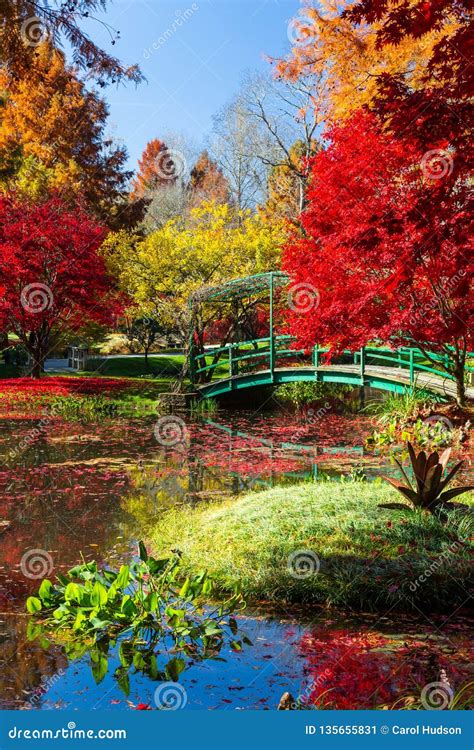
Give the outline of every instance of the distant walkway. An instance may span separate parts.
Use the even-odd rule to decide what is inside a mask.
[[[47,359],[44,364],[45,372],[66,371],[70,372],[74,372],[75,370],[67,365],[69,361],[67,358],[55,358],[53,359]]]

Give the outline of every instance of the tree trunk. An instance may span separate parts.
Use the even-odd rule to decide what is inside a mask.
[[[456,382],[456,400],[459,406],[465,406],[466,400],[466,391],[464,379],[464,367],[455,372]]]
[[[145,372],[148,372],[148,357],[149,349],[146,347],[144,350],[145,368]]]
[[[33,358],[33,362],[31,367],[30,376],[34,379],[39,379],[43,370],[42,360],[38,354],[39,353],[32,353]]]
[[[31,367],[30,376],[35,379],[39,379],[44,371],[44,363],[48,349],[50,332],[48,328],[44,323],[40,330],[30,333],[29,340],[27,347],[33,360]]]

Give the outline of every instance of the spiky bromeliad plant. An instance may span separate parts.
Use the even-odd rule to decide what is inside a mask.
[[[413,508],[419,508],[433,513],[450,507],[450,501],[457,496],[474,489],[474,486],[457,487],[447,490],[447,486],[453,479],[462,466],[463,461],[458,462],[443,478],[451,452],[451,448],[446,449],[439,457],[438,451],[428,455],[422,450],[417,456],[412,445],[409,441],[407,445],[414,477],[416,482],[416,488],[413,487],[401,463],[395,459],[404,477],[406,484],[385,476],[383,478],[391,484],[406,498],[412,503]],[[411,510],[411,506],[401,503],[386,503],[379,506],[385,508]]]

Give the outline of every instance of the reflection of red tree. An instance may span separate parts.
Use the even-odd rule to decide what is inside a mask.
[[[307,657],[310,680],[310,693],[306,703],[322,708],[345,709],[371,709],[381,705],[390,705],[408,690],[438,679],[440,668],[446,668],[450,677],[459,678],[459,672],[445,656],[417,639],[399,641],[376,633],[336,630],[331,632],[310,633],[303,636],[300,645],[301,652]]]

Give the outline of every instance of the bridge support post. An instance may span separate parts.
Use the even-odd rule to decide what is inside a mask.
[[[315,343],[314,349],[313,347],[312,358],[313,366],[318,369],[320,364],[319,357],[319,345]],[[316,369],[315,376],[315,380],[318,382],[320,379],[320,375],[318,370]]]
[[[414,351],[411,347],[409,350],[409,369],[410,381],[410,385],[413,386],[414,382]]]
[[[365,371],[366,359],[366,354],[365,347],[360,348],[360,380],[361,386],[364,386]]]
[[[233,376],[237,374],[236,369],[236,362],[234,361],[233,354],[233,349],[232,344],[228,344],[228,362],[229,374],[232,379]]]
[[[275,351],[274,328],[274,313],[273,306],[274,286],[273,273],[270,273],[269,287],[270,299],[269,324],[270,345],[269,348],[269,367],[271,375],[272,383],[273,381],[274,370],[275,360]]]

